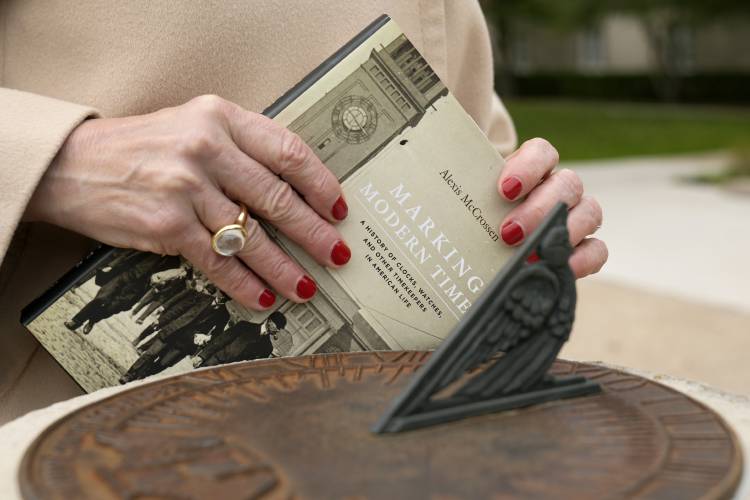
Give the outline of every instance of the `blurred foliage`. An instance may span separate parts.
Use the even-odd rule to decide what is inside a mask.
[[[627,73],[582,74],[571,70],[554,72],[537,72],[512,76],[515,87],[515,96],[521,98],[555,97],[573,99],[619,100],[632,101],[655,101],[662,97],[652,75],[645,73]],[[683,103],[741,104],[750,106],[750,73],[741,71],[733,72],[717,72],[680,75],[674,76],[679,86],[678,95],[679,101]],[[503,88],[499,80],[496,85],[498,89]]]
[[[667,13],[675,17],[679,17],[699,23],[720,19],[729,15],[734,15],[740,13],[750,13],[750,3],[745,0],[614,0],[588,0],[589,5],[585,8],[596,10],[599,15],[614,12],[624,12],[641,16],[648,15],[663,15]]]
[[[506,104],[515,123],[521,141],[536,137],[544,137],[557,147],[563,161],[584,160],[620,157],[677,154],[733,149],[750,150],[750,114],[747,110],[716,107],[601,102],[589,101],[535,100],[509,100]]]
[[[599,15],[598,11],[594,12],[589,8],[589,4],[596,4],[600,2],[589,0],[566,0],[562,1],[548,0],[517,0],[512,2],[500,0],[490,0],[482,2],[482,4],[486,17],[501,30],[514,21],[522,20],[564,28],[575,28],[592,21]]]
[[[725,184],[740,179],[750,179],[750,147],[742,147],[734,150],[730,165],[725,169],[719,172],[702,174],[693,177],[687,180],[699,183],[714,184]]]
[[[729,175],[733,178],[742,177],[750,177],[750,145],[745,147],[736,149],[734,153],[733,163],[728,170]]]

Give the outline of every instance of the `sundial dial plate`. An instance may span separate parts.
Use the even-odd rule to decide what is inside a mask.
[[[530,408],[489,415],[393,435],[373,435],[369,428],[430,354],[422,351],[322,355],[236,364],[170,378],[126,391],[68,415],[45,431],[28,450],[19,475],[25,498],[332,498],[616,498],[634,496],[653,498],[724,498],[733,492],[741,473],[740,451],[734,436],[719,416],[686,396],[646,379],[597,366],[558,361],[553,368],[554,374],[581,374],[602,384],[602,394],[547,403]]]

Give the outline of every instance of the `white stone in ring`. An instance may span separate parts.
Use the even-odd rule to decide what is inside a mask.
[[[219,254],[223,256],[232,256],[241,251],[244,246],[247,239],[247,231],[241,225],[229,225],[219,230],[212,239],[212,245],[214,250]]]

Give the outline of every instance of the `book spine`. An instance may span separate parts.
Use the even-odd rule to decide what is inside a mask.
[[[277,115],[292,102],[338,64],[342,60],[382,27],[391,19],[388,15],[383,14],[374,21],[332,55],[324,61],[298,83],[263,111],[264,115],[273,118]]]
[[[73,268],[64,275],[57,281],[42,295],[33,301],[24,308],[21,313],[21,323],[26,326],[64,295],[67,291],[81,281],[83,277],[96,271],[102,263],[107,261],[112,253],[118,250],[110,246],[102,244],[85,257]]]

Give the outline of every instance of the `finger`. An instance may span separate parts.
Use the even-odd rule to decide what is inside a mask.
[[[219,169],[217,173],[219,181],[229,198],[243,201],[251,211],[279,228],[283,233],[309,253],[321,266],[336,267],[346,264],[349,260],[351,253],[343,238],[333,225],[319,216],[308,204],[303,201],[290,185],[258,163],[237,151],[233,163],[233,170],[239,173],[231,175],[228,168]]]
[[[555,167],[559,161],[559,155],[556,149],[547,141],[543,139],[538,138],[525,141],[519,149],[506,159],[506,163],[498,181],[498,190],[503,197],[510,201],[516,200],[532,191]]]
[[[183,238],[180,250],[181,255],[189,261],[220,289],[232,298],[247,308],[258,310],[268,309],[273,304],[275,296],[261,281],[258,277],[236,258],[229,258],[220,256],[214,252],[211,246],[211,234],[197,220],[195,226],[186,231]]]
[[[305,200],[320,216],[329,221],[341,221],[347,216],[348,208],[340,185],[336,177],[320,160],[306,143],[296,134],[265,116],[236,107],[229,117],[230,132],[238,147],[247,155],[262,164],[289,183],[303,196]]]
[[[315,294],[317,287],[314,281],[306,274],[304,270],[273,242],[266,232],[255,219],[249,216],[247,224],[247,237],[244,247],[235,257],[241,260],[275,290],[285,297],[296,302],[302,302],[308,300]],[[200,219],[209,230],[215,232],[225,225],[230,224],[235,220],[240,212],[240,207],[228,199],[217,189],[201,197],[200,203],[196,203],[196,211]]]
[[[571,243],[574,247],[580,243],[584,238],[595,233],[602,224],[603,216],[602,209],[599,203],[593,197],[587,196],[583,196],[580,202],[568,213],[568,229]]]
[[[513,246],[521,243],[527,235],[535,229],[558,202],[562,201],[570,208],[577,206],[583,194],[583,185],[577,174],[570,170],[564,169],[554,173],[544,182],[531,192],[527,199],[513,209],[506,217],[500,227],[501,237],[506,244]]]
[[[595,238],[586,238],[574,249],[574,253],[569,260],[569,265],[578,279],[598,272],[606,262],[608,258],[608,248],[604,242]]]

